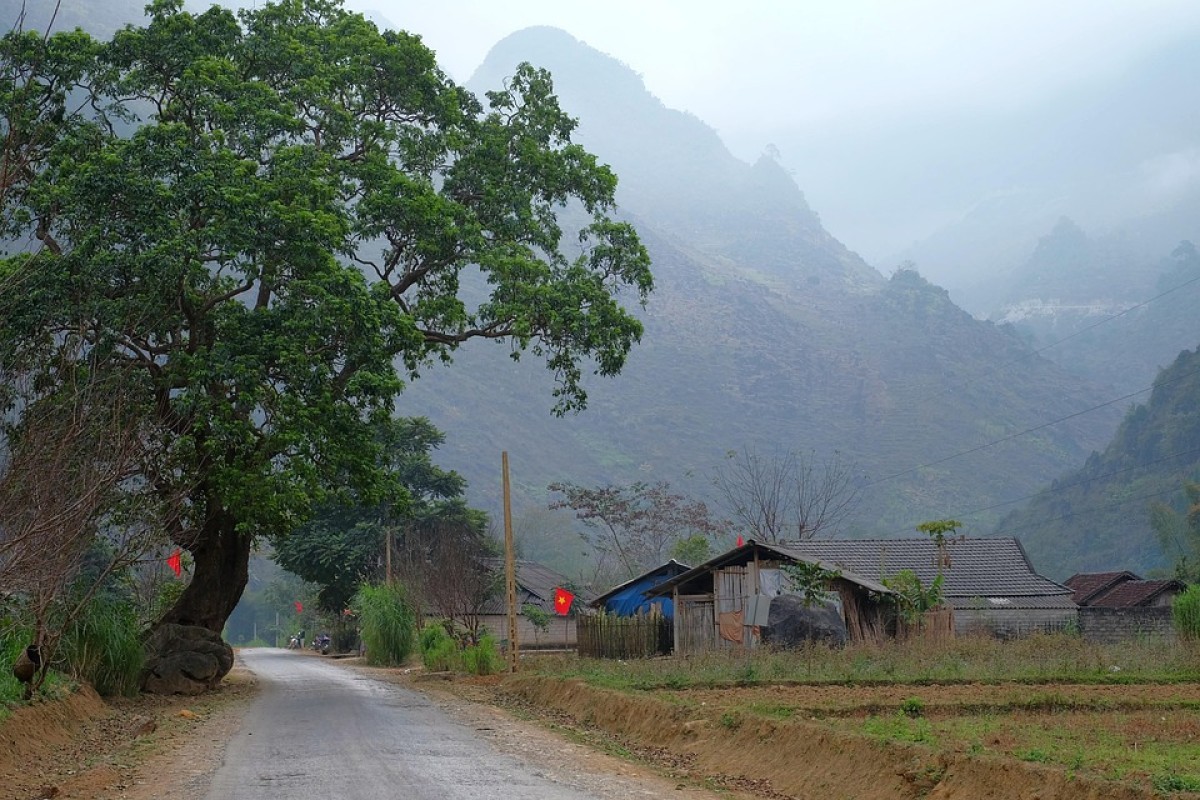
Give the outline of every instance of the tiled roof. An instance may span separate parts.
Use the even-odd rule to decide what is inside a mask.
[[[1071,590],[1036,573],[1019,542],[1013,537],[978,538],[955,537],[945,541],[949,566],[943,569],[944,579],[943,596],[950,600],[959,599],[1056,596],[1069,601]],[[860,575],[880,581],[903,570],[912,570],[926,586],[937,577],[938,552],[934,542],[927,538],[903,539],[835,540],[814,540],[786,543],[783,548],[835,564]]]
[[[517,559],[516,564],[516,580],[518,587],[517,606],[529,603],[550,612],[554,612],[554,588],[566,586],[569,582],[566,577],[543,565],[530,561]],[[499,595],[487,604],[485,613],[494,614],[506,614],[503,586]],[[505,568],[504,558],[483,559],[486,566],[503,576]],[[577,608],[590,602],[593,595],[583,590],[573,591],[576,596],[573,606]]]
[[[1185,587],[1181,582],[1174,580],[1134,580],[1120,583],[1108,591],[1092,599],[1087,605],[1094,607],[1111,608],[1127,608],[1151,604],[1156,597],[1167,591],[1182,591]]]
[[[1119,583],[1141,580],[1139,576],[1127,570],[1117,572],[1089,573],[1080,573],[1072,576],[1063,583],[1069,588],[1073,590],[1073,601],[1082,606],[1089,605],[1091,600],[1113,588]]]

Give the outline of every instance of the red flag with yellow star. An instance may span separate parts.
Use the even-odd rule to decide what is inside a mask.
[[[554,605],[556,613],[560,615],[567,615],[569,611],[574,598],[574,594],[564,588],[556,587],[555,592]]]

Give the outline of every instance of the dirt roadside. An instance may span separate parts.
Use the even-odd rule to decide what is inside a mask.
[[[62,699],[40,701],[19,710],[0,725],[0,800],[170,800],[202,797],[258,688],[253,675],[238,663],[217,692],[197,697],[140,697],[105,701],[86,689]],[[659,762],[645,761],[608,738],[493,705],[491,682],[419,680],[420,672],[370,668],[351,658],[336,663],[379,679],[421,691],[453,718],[474,730],[498,750],[525,761],[533,769],[565,785],[607,800],[669,797],[684,800],[750,800],[757,795],[692,779]]]
[[[1007,759],[981,758],[847,735],[818,722],[751,719],[727,713],[758,695],[836,717],[896,703],[904,691],[894,687],[767,687],[698,691],[685,698],[632,695],[534,675],[450,679],[416,670],[376,669],[352,659],[336,663],[371,677],[418,690],[497,749],[527,762],[534,770],[574,788],[608,799],[674,797],[686,800],[806,799],[931,800],[1148,800],[1162,795],[1120,783],[1091,781],[1057,770]],[[239,665],[219,691],[197,698],[140,697],[106,704],[89,691],[23,708],[0,725],[0,800],[32,800],[51,797],[87,800],[159,800],[202,797],[257,688],[254,677]],[[1117,695],[1146,702],[1170,695],[1169,687],[1079,687],[1080,700],[1115,703]],[[941,697],[926,687],[931,712],[971,689],[943,686]],[[991,702],[1002,706],[1011,701],[1004,690],[988,686]]]

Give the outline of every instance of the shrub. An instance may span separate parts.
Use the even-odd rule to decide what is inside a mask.
[[[422,629],[419,638],[419,643],[423,662],[426,669],[432,671],[448,671],[454,669],[458,661],[458,651],[456,643],[442,623],[432,623]]]
[[[32,640],[33,634],[31,630],[14,625],[5,627],[0,633],[0,704],[9,705],[15,704],[23,698],[24,686],[13,676],[11,667]]]
[[[379,585],[363,585],[355,596],[353,606],[359,617],[363,642],[366,648],[366,657],[369,664],[390,666],[402,664],[412,652],[415,627],[415,617],[401,586],[395,583]]]
[[[499,651],[498,644],[494,636],[485,633],[479,640],[478,644],[466,647],[462,654],[463,665],[467,672],[477,675],[488,675],[500,672],[504,666],[504,660]]]
[[[1176,597],[1173,604],[1173,617],[1176,630],[1181,636],[1194,640],[1200,640],[1200,584],[1194,584]]]
[[[137,612],[131,604],[101,594],[89,603],[78,617],[68,625],[59,644],[58,655],[65,663],[72,677],[88,681],[101,696],[135,695],[140,688],[140,675],[144,662],[144,652],[140,637],[140,627]]]

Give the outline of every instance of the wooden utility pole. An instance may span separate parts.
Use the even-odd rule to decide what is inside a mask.
[[[393,527],[389,525],[386,529],[385,552],[385,582],[390,586],[393,581],[392,556],[393,534]]]
[[[508,631],[508,659],[510,672],[516,672],[518,667],[519,649],[517,626],[515,549],[512,522],[508,458],[507,451],[502,451],[503,505],[505,544],[506,600]]]

